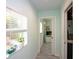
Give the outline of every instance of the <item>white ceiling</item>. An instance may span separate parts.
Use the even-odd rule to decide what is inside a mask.
[[[62,4],[63,0],[30,0],[30,1],[37,10],[39,10],[43,11],[44,9],[44,11],[49,10],[60,8],[61,4]]]

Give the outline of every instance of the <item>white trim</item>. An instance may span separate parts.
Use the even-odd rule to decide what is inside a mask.
[[[65,41],[64,43],[64,33],[65,35],[64,30],[65,29],[64,25],[65,19],[64,21],[65,17],[64,15],[66,14],[64,13],[65,11],[68,7],[73,1],[74,0],[65,0],[64,5],[63,7],[62,5],[62,9],[61,11],[62,13],[61,14],[62,18],[61,16],[62,19],[61,24],[62,22],[61,27],[61,33],[62,31],[61,37],[62,41],[61,39],[61,47],[62,45],[61,54],[61,59],[67,59],[64,54],[65,54],[64,45]]]
[[[64,21],[64,59],[67,59],[67,14],[65,12],[65,14],[64,18],[65,16]]]
[[[72,7],[71,2],[70,4],[67,9],[66,9],[64,13],[65,13],[65,17],[64,21],[65,19],[64,26],[65,26],[64,31],[65,31],[64,34],[64,40],[65,38],[64,44],[65,42],[64,46],[65,52],[64,50],[65,59],[67,59],[67,41],[68,43],[67,38],[67,11]],[[70,41],[69,40],[69,42],[70,42]]]
[[[62,41],[61,39],[62,44],[61,42],[62,47],[61,52],[62,52],[61,57],[61,59],[67,59],[67,55],[66,56],[65,53],[66,51],[66,55],[67,54],[67,50],[65,51],[64,48],[65,50],[64,45],[66,43],[67,44],[66,42],[68,41],[65,42],[65,40],[63,40],[67,38],[68,37],[64,35],[66,35],[65,30],[66,32],[65,28],[68,28],[64,25],[68,23],[65,23],[65,12],[69,6],[73,1],[74,0],[67,0],[64,4],[64,6],[62,8],[62,23],[61,27],[62,25],[61,30],[62,34],[61,35]],[[64,22],[64,23],[63,24],[63,22]]]
[[[73,1],[74,0],[67,0],[64,4],[64,12],[66,10]]]
[[[24,29],[6,29],[6,32],[26,32],[28,30]]]

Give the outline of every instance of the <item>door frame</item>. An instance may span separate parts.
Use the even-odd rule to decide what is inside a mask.
[[[67,11],[73,6],[72,1],[71,1],[64,11],[64,59],[67,59]]]
[[[56,52],[56,16],[46,16],[44,17],[40,17],[40,20],[43,20],[45,18],[51,18],[53,21],[53,18],[55,18],[54,21],[55,19],[54,24],[55,22],[54,26],[55,32],[54,31],[55,39],[54,37],[55,43],[55,48],[54,52],[55,50],[54,56],[58,56],[58,54]],[[52,49],[52,45],[51,43],[51,47]],[[53,54],[52,52],[53,50],[50,52]],[[40,46],[40,48],[41,48],[41,47]]]

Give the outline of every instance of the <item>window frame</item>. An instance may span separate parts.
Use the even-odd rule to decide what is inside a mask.
[[[8,28],[8,29],[6,28],[6,37],[8,32],[16,32],[16,33],[25,32],[27,33],[27,36],[28,36],[28,20],[26,18],[27,24],[26,24],[27,26],[26,29],[25,28],[22,29],[22,28],[12,28],[10,29]],[[25,16],[20,13],[19,13],[13,9],[8,7],[6,7],[8,9],[14,12],[14,13],[20,14],[20,15]],[[16,50],[11,55],[17,52],[18,50]],[[24,45],[19,50],[25,46],[25,42]],[[28,40],[28,37],[27,37],[27,40],[26,41]],[[6,57],[9,58],[10,56]],[[27,42],[27,43],[29,43]],[[7,11],[6,11],[7,12]],[[7,48],[6,48],[7,49]]]

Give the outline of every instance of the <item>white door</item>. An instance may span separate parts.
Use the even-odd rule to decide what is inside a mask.
[[[54,55],[55,57],[56,51],[55,53],[56,47],[56,17],[52,17],[51,26],[52,24],[51,28],[52,26],[52,30],[51,43],[51,48],[52,46],[51,50],[53,56]]]

